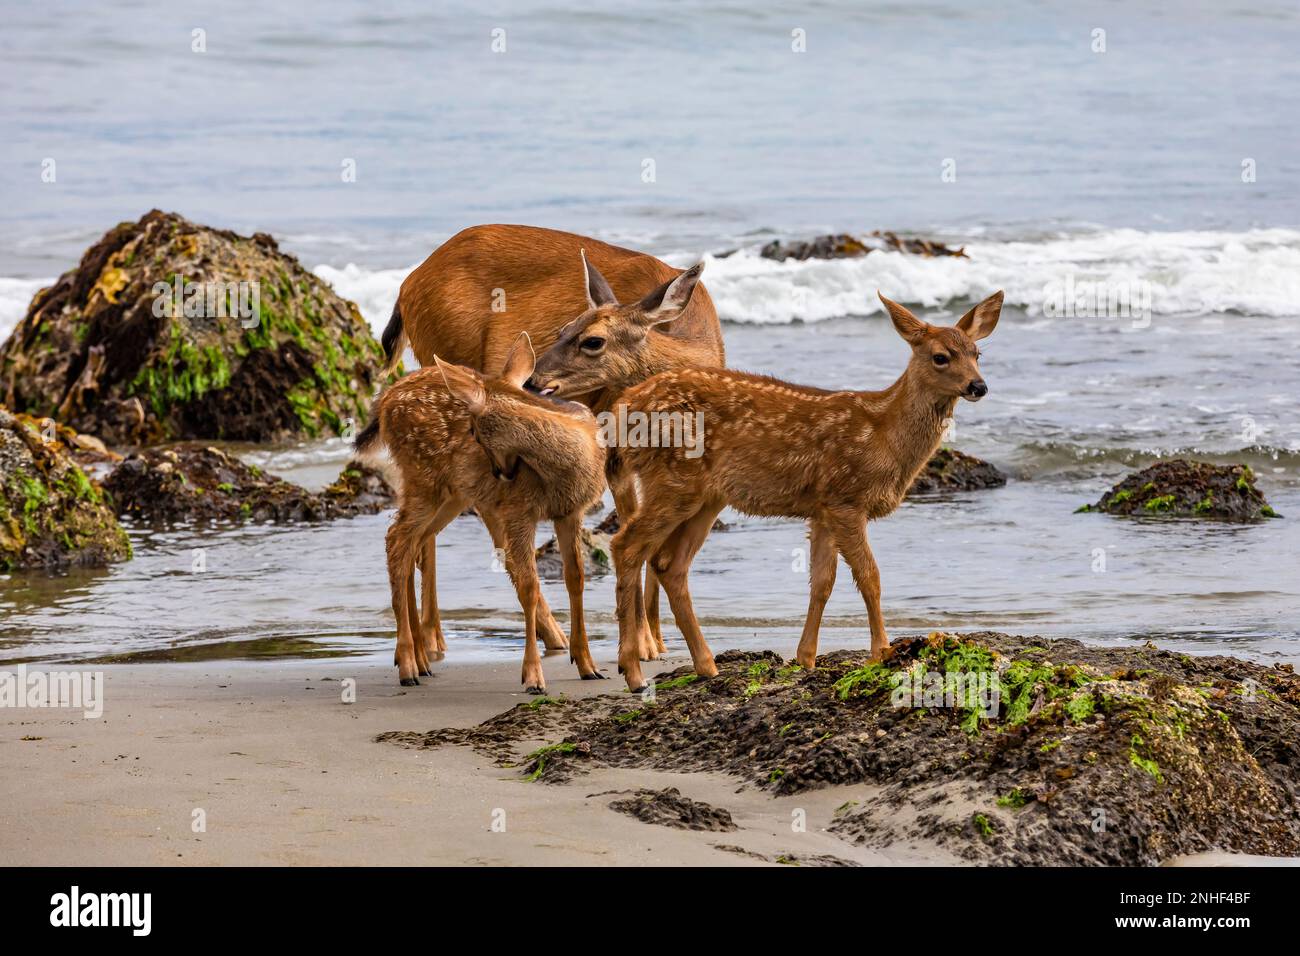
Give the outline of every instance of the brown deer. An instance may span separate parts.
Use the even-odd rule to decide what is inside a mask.
[[[479,370],[498,369],[519,333],[526,331],[539,349],[550,349],[538,359],[538,374],[556,393],[601,411],[616,392],[664,370],[692,365],[722,367],[725,359],[721,330],[714,306],[699,278],[699,267],[683,272],[654,257],[571,233],[518,225],[482,225],[463,230],[441,246],[403,282],[393,313],[382,339],[392,369],[408,343],[421,365],[431,365],[435,357]],[[421,553],[423,626],[438,646],[446,646],[430,592],[436,577],[433,539]],[[563,637],[542,598],[538,628],[550,646]],[[648,658],[662,651],[654,586],[650,588],[653,622],[645,651]],[[615,504],[621,516],[635,510],[635,490],[615,488]],[[578,262],[584,264],[581,285],[575,272]]]
[[[687,585],[688,570],[719,512],[727,505],[751,515],[805,518],[810,522],[810,603],[795,660],[806,669],[814,668],[821,617],[835,580],[837,553],[844,558],[867,605],[873,657],[883,656],[888,643],[880,601],[879,572],[867,542],[866,522],[890,514],[900,503],[918,472],[935,452],[959,397],[976,402],[988,392],[978,367],[976,341],[991,334],[1000,316],[1003,294],[999,291],[971,309],[953,327],[928,325],[900,305],[880,296],[898,333],[913,351],[903,376],[883,391],[829,391],[736,371],[691,369],[665,373],[623,393],[624,414],[678,413],[704,417],[703,453],[692,457],[679,448],[638,446],[611,449],[610,471],[635,476],[641,487],[641,508],[625,521],[613,541],[620,632],[619,665],[632,691],[644,689],[637,649],[641,640],[634,590],[641,564],[650,561],[668,597],[677,624],[689,646],[697,675],[710,678],[718,672],[695,617]]]
[[[604,491],[605,450],[598,444],[595,417],[584,405],[530,394],[521,388],[533,372],[535,358],[527,333],[520,334],[499,378],[487,379],[472,369],[441,361],[401,378],[379,396],[368,425],[355,441],[358,455],[375,456],[383,445],[400,475],[398,512],[387,535],[387,556],[393,607],[398,629],[396,660],[402,685],[418,684],[418,675],[428,675],[430,658],[445,648],[419,618],[415,606],[414,573],[417,552],[427,540],[430,556],[437,533],[468,506],[473,506],[485,522],[515,586],[526,624],[522,681],[530,693],[544,693],[545,685],[537,643],[542,602],[534,555],[536,526],[543,519],[555,521],[570,606],[571,658],[584,679],[600,678],[589,653],[583,617],[583,574],[579,538],[582,516]],[[438,616],[431,562],[426,580],[426,611]]]

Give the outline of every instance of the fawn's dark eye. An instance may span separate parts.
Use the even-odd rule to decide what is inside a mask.
[[[946,367],[949,363],[949,358],[946,354],[938,353],[933,356],[933,360],[936,366],[941,367]]]
[[[597,336],[591,336],[582,340],[579,347],[584,351],[595,353],[599,351],[605,346],[605,339]]]

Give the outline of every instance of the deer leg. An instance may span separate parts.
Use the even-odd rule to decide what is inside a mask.
[[[871,632],[871,650],[873,659],[881,659],[889,644],[881,608],[881,593],[878,567],[868,545],[865,522],[859,517],[841,523],[836,526],[836,545],[852,571],[855,582],[865,601]]]
[[[838,559],[831,530],[815,518],[810,524],[809,540],[810,544],[810,595],[808,612],[796,655],[796,663],[808,670],[814,669],[816,660],[819,630],[824,608],[832,592],[836,577]]]
[[[536,570],[534,544],[536,525],[534,521],[522,519],[511,523],[507,528],[508,561],[507,567],[515,585],[525,622],[525,646],[521,680],[529,694],[545,694],[545,682],[537,640],[537,621],[540,586]]]
[[[703,636],[694,612],[688,589],[688,577],[690,565],[707,537],[723,505],[719,503],[710,503],[703,507],[675,529],[653,560],[658,579],[667,593],[676,623],[688,645],[696,673],[706,679],[717,675],[717,668],[712,654]]]
[[[659,586],[657,576],[652,565],[647,565],[646,571],[644,592],[645,598],[645,612],[650,636],[654,643],[654,651],[653,658],[665,653],[667,649],[662,635],[659,600]]]
[[[387,560],[393,609],[397,628],[396,663],[399,669],[399,682],[405,686],[418,684],[417,673],[418,669],[412,624],[415,617],[411,606],[414,594],[413,580],[415,559],[414,548],[427,522],[419,511],[401,507],[387,533],[386,540]]]
[[[432,675],[429,651],[424,641],[419,609],[416,599],[414,566],[406,584],[407,596],[408,627],[412,637],[414,655],[417,675],[423,677]]]
[[[655,509],[645,508],[627,517],[620,513],[621,528],[611,543],[616,574],[616,604],[619,623],[619,670],[624,676],[631,691],[639,693],[646,686],[640,667],[643,642],[642,637],[647,633],[643,609],[639,604],[641,568],[683,520],[691,516],[689,511],[684,512],[679,498],[664,503],[663,512],[649,513]]]
[[[545,596],[539,590],[536,615],[536,629],[547,649],[563,649],[568,647],[568,639],[554,618]],[[498,553],[507,556],[509,552],[504,522],[499,516],[483,514],[482,517],[492,537],[494,546]]]
[[[603,678],[596,668],[590,654],[585,626],[583,603],[584,571],[580,537],[581,513],[575,513],[555,522],[558,545],[563,559],[564,577],[569,603],[570,627],[570,659],[577,667],[582,680]]]
[[[454,496],[439,507],[426,534],[419,562],[421,577],[421,597],[420,601],[421,617],[419,629],[426,654],[433,660],[446,652],[446,642],[441,626],[437,600],[436,579],[436,536],[463,510],[464,502]]]
[[[637,624],[636,630],[640,659],[644,661],[654,659],[658,656],[658,645],[654,640],[648,620],[648,610],[640,579],[640,567],[635,573],[633,602]],[[636,490],[630,480],[626,480],[611,488],[620,522],[620,526],[625,525],[637,511],[639,506]],[[650,586],[652,572],[647,571],[647,587]],[[657,583],[655,594],[657,614]]]

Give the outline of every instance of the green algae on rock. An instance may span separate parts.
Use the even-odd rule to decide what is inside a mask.
[[[1094,648],[1069,639],[1030,639],[992,632],[937,634],[895,642],[885,661],[872,661],[866,651],[838,651],[822,656],[812,673],[785,663],[774,653],[729,651],[717,656],[718,677],[679,682],[694,675],[686,667],[657,676],[653,700],[630,694],[592,696],[534,710],[516,707],[474,728],[389,733],[376,738],[409,746],[469,745],[544,782],[561,782],[595,767],[631,767],[671,772],[723,772],[777,796],[863,783],[824,825],[845,840],[880,847],[921,837],[975,862],[1021,865],[1152,865],[1178,855],[1214,849],[1272,855],[1300,855],[1300,680],[1285,664],[1268,667],[1227,657],[1190,657],[1147,646]],[[538,740],[552,740],[542,761],[520,751]],[[995,695],[962,695],[962,688],[994,688]]]
[[[346,467],[335,482],[318,494],[251,466],[215,447],[179,445],[169,448],[146,449],[129,457],[104,479],[104,487],[119,515],[154,524],[229,522],[247,521],[281,523],[322,520],[376,513],[393,504],[393,494],[379,474],[355,462]]]
[[[1097,503],[1082,506],[1078,511],[1098,511],[1114,515],[1156,517],[1184,517],[1238,521],[1246,521],[1279,517],[1256,486],[1255,474],[1246,464],[1224,465],[1180,459],[1159,462],[1128,477],[1104,494]]]
[[[384,354],[354,304],[341,298],[262,232],[250,237],[198,225],[176,214],[152,210],[136,222],[119,223],[85,253],[79,265],[35,295],[26,315],[0,349],[0,401],[17,411],[52,417],[115,445],[146,445],[185,439],[273,440],[343,433],[349,420],[362,421],[378,381]]]
[[[59,570],[74,566],[94,567],[131,558],[131,546],[97,483],[74,462],[56,429],[48,441],[39,421],[0,408],[0,571],[35,568]]]

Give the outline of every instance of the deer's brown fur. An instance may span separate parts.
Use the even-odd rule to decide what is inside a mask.
[[[575,234],[530,226],[493,224],[466,228],[443,244],[403,281],[398,299],[400,335],[391,340],[390,361],[400,358],[402,341],[408,342],[420,365],[432,364],[434,354],[446,361],[482,370],[499,368],[519,333],[527,332],[540,356],[554,345],[563,329],[589,310],[591,301],[577,271],[583,253],[619,302],[635,303],[683,274],[657,258]],[[637,373],[636,382],[666,368],[700,365],[722,366],[724,358],[721,330],[711,298],[701,285],[679,314],[647,331],[654,362]],[[600,386],[580,398],[590,405],[599,397]]]
[[[879,572],[867,542],[866,521],[891,514],[937,447],[959,397],[977,400],[988,391],[978,371],[976,342],[995,327],[1003,301],[1001,291],[973,307],[954,327],[932,327],[881,295],[897,331],[913,349],[907,369],[897,381],[882,391],[829,391],[735,371],[690,369],[665,373],[626,391],[617,402],[629,411],[704,413],[703,455],[691,459],[681,448],[633,447],[616,449],[614,469],[639,481],[642,507],[623,524],[613,542],[620,635],[619,664],[632,690],[643,686],[637,649],[641,640],[634,588],[642,563],[651,561],[701,676],[712,677],[717,670],[696,620],[687,587],[688,569],[721,509],[729,505],[747,514],[806,518],[810,525],[811,594],[805,625],[795,659],[806,668],[814,667],[821,615],[835,581],[837,553],[845,559],[866,602],[874,655],[882,655],[888,644],[880,602]]]
[[[379,397],[369,426],[357,440],[358,452],[372,455],[382,443],[399,473],[399,507],[387,537],[388,570],[398,634],[396,659],[402,684],[417,683],[417,674],[428,674],[430,659],[445,649],[440,627],[432,630],[416,616],[414,579],[417,551],[423,549],[426,617],[438,618],[433,578],[436,533],[470,505],[484,520],[514,582],[525,620],[525,650],[522,679],[530,692],[542,693],[545,686],[537,643],[539,630],[549,646],[556,646],[539,624],[550,616],[541,596],[533,548],[538,521],[555,521],[570,604],[571,656],[583,678],[599,677],[588,649],[582,606],[583,573],[578,534],[583,514],[603,493],[605,454],[597,442],[595,418],[584,405],[532,395],[521,388],[533,371],[534,357],[527,335],[522,333],[506,358],[500,378],[487,379],[475,370],[433,358],[434,365],[400,379]]]
[[[435,358],[481,370],[498,368],[518,334],[527,332],[540,353],[534,384],[602,411],[618,392],[661,371],[695,365],[720,368],[725,360],[721,331],[714,305],[699,278],[699,267],[684,272],[650,256],[579,235],[523,225],[480,225],[463,230],[434,251],[403,283],[384,341],[391,367],[397,363],[407,342],[422,366]],[[652,617],[643,652],[648,659],[664,651],[652,572],[646,572],[650,601],[646,609],[638,587],[637,604]],[[440,623],[427,598],[435,573],[431,548],[424,548],[420,562],[426,595],[422,627],[443,643]],[[636,509],[636,491],[628,485],[612,488],[620,516]],[[544,635],[559,632],[543,600],[539,627]],[[583,342],[597,335],[606,342],[596,357],[581,348]]]

